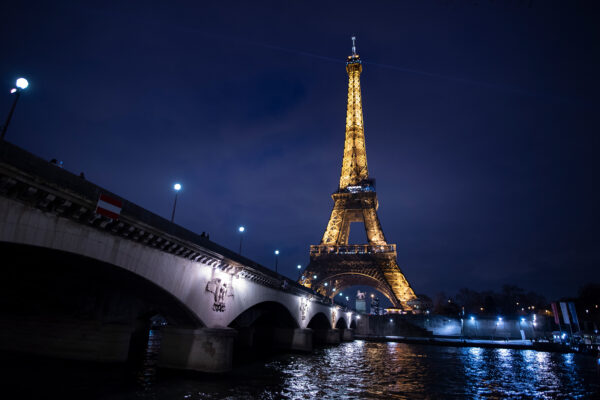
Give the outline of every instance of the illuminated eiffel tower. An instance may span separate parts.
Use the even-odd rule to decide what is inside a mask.
[[[396,246],[386,242],[377,214],[378,202],[375,190],[375,180],[369,178],[365,146],[360,80],[362,69],[360,57],[356,52],[355,37],[353,37],[352,55],[347,58],[346,68],[349,78],[344,153],[339,188],[332,196],[334,205],[327,227],[320,244],[310,246],[310,263],[300,280],[301,284],[329,297],[333,297],[349,286],[362,285],[374,287],[387,297],[396,308],[411,309],[407,302],[417,298],[397,264]],[[363,222],[369,244],[349,246],[348,241],[351,222]]]

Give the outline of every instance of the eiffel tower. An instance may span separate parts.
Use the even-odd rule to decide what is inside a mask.
[[[387,243],[377,215],[378,203],[375,187],[375,180],[369,177],[367,165],[360,84],[360,75],[362,71],[362,64],[359,56],[356,52],[355,37],[353,37],[352,55],[347,58],[346,69],[349,76],[345,144],[339,188],[332,196],[334,205],[328,224],[320,244],[310,246],[310,263],[300,279],[300,283],[315,290],[321,294],[332,298],[346,288],[355,285],[364,285],[374,287],[389,299],[395,308],[410,309],[409,301],[417,298],[397,264],[396,245]],[[369,244],[355,245],[348,244],[351,222],[363,222]]]

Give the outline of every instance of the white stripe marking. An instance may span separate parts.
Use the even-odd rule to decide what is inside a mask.
[[[105,209],[118,215],[120,214],[121,208],[113,205],[102,200],[99,200],[97,206],[99,208]]]

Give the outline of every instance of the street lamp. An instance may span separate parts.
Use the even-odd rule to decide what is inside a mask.
[[[173,208],[172,213],[171,222],[174,222],[174,219],[177,201],[177,196],[182,187],[181,184],[177,183],[175,183],[173,187],[173,188],[175,191],[175,195]]]
[[[240,234],[239,254],[240,256],[242,252],[242,246],[243,234],[245,230],[245,228],[244,226],[240,226],[238,229],[238,230]]]
[[[275,250],[274,252],[275,256],[275,272],[278,272],[278,260],[279,250]]]
[[[2,132],[0,138],[2,140],[4,140],[5,135],[15,109],[17,103],[19,98],[22,91],[28,87],[29,83],[25,78],[18,78],[16,82],[16,88],[11,89],[10,93],[15,95],[14,101],[11,107],[5,123],[2,129]]]

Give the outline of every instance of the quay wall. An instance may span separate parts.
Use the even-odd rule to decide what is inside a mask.
[[[472,319],[468,317],[462,321],[458,318],[439,315],[410,315],[389,314],[385,315],[364,315],[357,323],[356,335],[365,336],[389,336],[422,337],[434,336],[445,337],[466,337],[486,339],[532,339],[550,336],[552,329],[549,319],[542,317],[536,317],[535,326],[531,316],[527,317],[522,322],[521,317],[505,318],[500,321],[496,318],[479,317]]]

